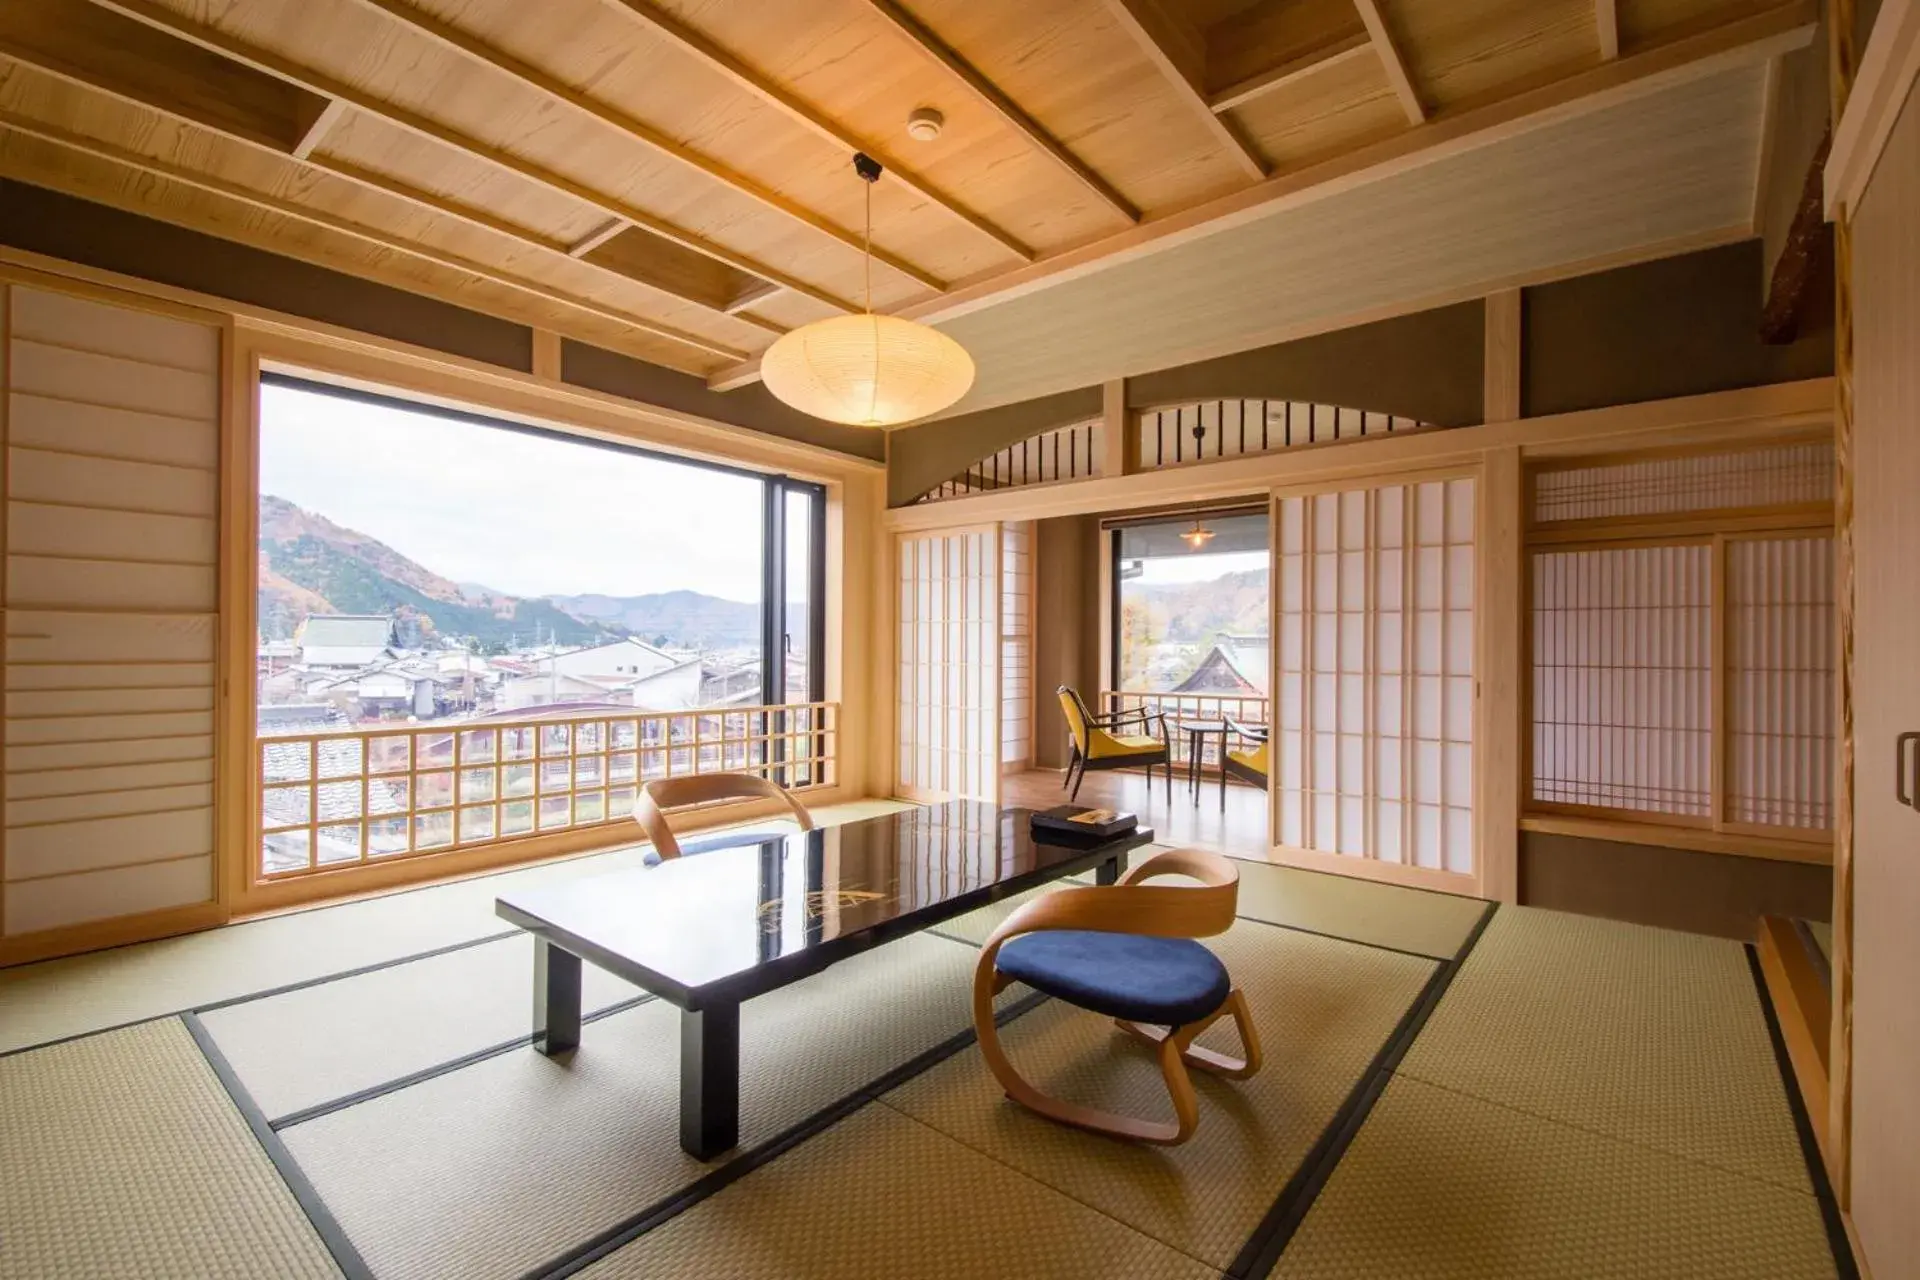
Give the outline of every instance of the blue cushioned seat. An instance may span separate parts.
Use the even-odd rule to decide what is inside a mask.
[[[1146,1024],[1179,1027],[1206,1017],[1225,1001],[1232,987],[1223,963],[1196,940],[1094,931],[1054,930],[1019,935],[1004,943],[994,965],[1002,973],[1036,989],[1097,1013]]]

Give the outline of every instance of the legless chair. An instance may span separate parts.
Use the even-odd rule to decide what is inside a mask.
[[[647,835],[658,858],[665,860],[716,846],[741,843],[741,833],[733,832],[685,844],[673,832],[665,810],[727,800],[780,799],[788,806],[801,831],[812,830],[815,824],[808,810],[790,793],[768,779],[747,773],[717,773],[651,781],[639,786],[632,815]]]
[[[1174,1145],[1186,1141],[1197,1127],[1197,1099],[1186,1068],[1191,1067],[1236,1079],[1251,1077],[1262,1065],[1258,1038],[1244,999],[1218,958],[1194,939],[1225,932],[1236,916],[1238,872],[1229,859],[1196,850],[1173,850],[1148,859],[1113,886],[1075,886],[1056,890],[1022,906],[988,939],[976,967],[973,1004],[975,1031],[987,1065],[1011,1099],[1051,1119],[1086,1129],[1155,1144]],[[1113,1017],[1119,1029],[1155,1047],[1177,1119],[1168,1124],[1100,1111],[1045,1095],[1021,1077],[1006,1057],[996,1034],[994,998],[1016,980],[1078,1006]],[[1195,1038],[1225,1015],[1233,1017],[1246,1055],[1238,1060],[1192,1044]],[[1200,879],[1200,886],[1148,885],[1141,882],[1170,874]]]

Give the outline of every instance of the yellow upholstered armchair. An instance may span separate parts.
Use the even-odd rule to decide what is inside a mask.
[[[1065,785],[1070,789],[1070,798],[1076,798],[1086,772],[1139,766],[1147,768],[1150,788],[1152,766],[1159,763],[1166,771],[1168,801],[1172,799],[1172,754],[1164,714],[1142,708],[1103,717],[1094,717],[1076,690],[1063,684],[1057,691],[1071,737],[1072,748]]]
[[[1230,776],[1266,789],[1269,784],[1271,754],[1267,730],[1263,727],[1249,726],[1229,718],[1227,722],[1230,732],[1239,740],[1228,747],[1222,762],[1223,769]]]

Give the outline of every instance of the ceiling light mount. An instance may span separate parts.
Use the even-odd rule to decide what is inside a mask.
[[[938,109],[931,107],[920,107],[911,112],[907,119],[906,130],[909,136],[917,141],[930,142],[939,137],[944,125],[944,116]]]

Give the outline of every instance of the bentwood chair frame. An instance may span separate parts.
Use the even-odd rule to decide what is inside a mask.
[[[972,1012],[979,1046],[990,1070],[1010,1098],[1049,1119],[1079,1128],[1153,1144],[1178,1145],[1190,1138],[1198,1124],[1198,1106],[1188,1067],[1236,1080],[1251,1077],[1262,1067],[1261,1046],[1243,994],[1236,984],[1219,1006],[1196,1022],[1164,1029],[1116,1017],[1116,1028],[1153,1047],[1176,1114],[1173,1122],[1156,1122],[1088,1107],[1044,1094],[1020,1075],[1001,1047],[995,1020],[995,998],[1016,979],[997,970],[996,959],[1003,945],[1018,936],[1048,930],[1087,930],[1173,938],[1196,938],[1221,934],[1234,923],[1239,873],[1230,859],[1198,850],[1180,849],[1161,853],[1135,867],[1114,886],[1074,886],[1057,889],[1020,907],[988,938],[976,966]],[[1224,1016],[1233,1018],[1244,1049],[1239,1059],[1193,1045],[1195,1039]],[[1200,880],[1199,886],[1144,884],[1150,878],[1176,875]]]
[[[1152,766],[1159,763],[1165,770],[1168,802],[1172,800],[1173,771],[1171,742],[1164,712],[1142,707],[1103,716],[1094,715],[1076,689],[1064,683],[1055,690],[1059,698],[1071,700],[1085,728],[1085,743],[1069,719],[1070,759],[1063,785],[1075,800],[1086,772],[1136,767],[1143,767],[1147,772],[1150,796]],[[1091,756],[1094,731],[1112,732],[1136,723],[1151,736],[1156,721],[1160,745],[1152,750]]]
[[[661,859],[681,857],[682,847],[665,811],[730,800],[777,799],[783,801],[803,832],[816,826],[808,809],[788,791],[768,779],[753,774],[726,772],[648,781],[637,789],[633,814]]]

